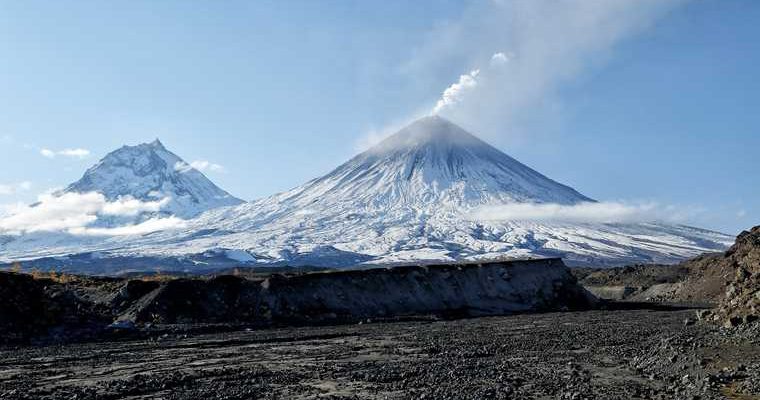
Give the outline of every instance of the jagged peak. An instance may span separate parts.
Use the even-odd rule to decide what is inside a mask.
[[[133,145],[123,145],[119,148],[107,154],[104,158],[107,158],[114,155],[120,155],[125,152],[133,152],[136,150],[140,150],[154,152],[159,151],[169,153],[171,153],[163,144],[157,137],[156,139],[150,142],[146,142],[140,143]]]
[[[157,149],[166,150],[164,146],[161,141],[157,138],[156,139],[148,144],[150,146]]]
[[[81,179],[69,185],[63,192],[100,192],[111,200],[123,196],[129,196],[142,200],[154,200],[156,192],[171,199],[168,205],[161,210],[182,217],[191,217],[203,211],[220,206],[234,205],[242,202],[217,186],[198,170],[187,171],[177,165],[188,165],[180,157],[164,147],[159,139],[153,141],[130,146],[126,145],[109,153],[85,172]]]

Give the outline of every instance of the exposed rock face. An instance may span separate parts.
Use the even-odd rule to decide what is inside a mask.
[[[703,311],[697,314],[698,319],[719,322],[729,326],[733,326],[754,321],[760,318],[760,225],[738,235],[734,245],[724,253],[703,255],[674,266],[642,265],[604,270],[579,269],[573,272],[582,284],[599,297],[620,300],[647,301],[712,304],[717,305],[713,311]]]
[[[245,322],[264,325],[277,324],[301,324],[357,321],[367,318],[386,318],[419,315],[466,316],[496,315],[520,312],[589,307],[595,298],[578,286],[566,266],[558,259],[482,264],[418,266],[316,273],[293,276],[276,275],[259,282],[226,275],[206,281],[180,279],[165,283],[131,314],[122,318],[133,318],[138,322],[177,323],[219,322]]]
[[[749,231],[744,231],[738,236],[735,244],[725,254],[722,259],[717,260],[721,269],[733,269],[733,281],[726,287],[724,296],[715,312],[714,320],[722,320],[727,325],[731,326],[754,321],[760,318],[760,226],[756,226]]]
[[[298,321],[387,317],[421,314],[440,314],[474,316],[557,309],[588,307],[591,297],[579,287],[560,259],[464,265],[442,265],[422,267],[406,267],[305,275],[292,278],[273,277],[263,283],[262,300],[275,320]]]
[[[20,331],[19,339],[35,335],[43,336],[60,325],[68,329],[83,324],[99,323],[100,329],[130,327],[146,323],[161,324],[242,324],[254,326],[291,325],[354,322],[372,318],[389,318],[424,315],[448,317],[496,315],[523,312],[590,308],[596,299],[578,285],[575,279],[560,259],[546,259],[478,264],[461,264],[420,266],[310,273],[298,275],[274,274],[264,279],[250,279],[229,275],[216,276],[210,279],[175,279],[161,282],[133,280],[104,284],[97,282],[95,286],[80,283],[63,285],[18,274],[2,274],[6,279],[0,282],[0,294],[12,301],[0,306],[0,333]]]
[[[53,337],[64,334],[82,336],[90,335],[109,322],[110,318],[109,312],[99,305],[82,299],[77,293],[60,284],[49,279],[34,279],[33,276],[0,272],[0,343],[24,341],[37,336]]]
[[[623,267],[595,269],[591,268],[575,268],[571,271],[578,279],[580,284],[599,298],[612,300],[639,301],[679,301],[695,303],[711,302],[700,298],[682,299],[675,299],[674,294],[681,286],[683,281],[688,277],[689,269],[682,265],[652,265],[640,264]]]

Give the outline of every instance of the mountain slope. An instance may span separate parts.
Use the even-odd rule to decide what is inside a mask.
[[[473,136],[450,122],[438,117],[427,117],[410,125],[371,149],[358,155],[326,175],[286,192],[238,206],[212,209],[190,220],[181,228],[147,234],[95,239],[33,248],[34,258],[81,254],[74,257],[52,260],[56,265],[84,263],[111,271],[138,265],[163,265],[179,268],[201,269],[234,264],[265,265],[306,265],[344,267],[359,264],[389,264],[414,261],[422,262],[560,256],[571,264],[614,265],[638,262],[673,263],[704,252],[724,250],[734,239],[727,235],[695,228],[657,223],[620,224],[477,220],[471,211],[483,206],[520,203],[548,203],[570,205],[594,201],[569,187],[553,181]],[[0,259],[11,260],[29,256],[31,241],[22,245],[6,244],[0,253]]]
[[[142,201],[155,201],[167,197],[171,200],[162,208],[161,214],[174,215],[181,218],[191,218],[203,212],[217,207],[235,205],[243,202],[218,187],[199,171],[189,166],[185,161],[165,148],[159,140],[153,142],[132,146],[124,146],[108,154],[95,165],[87,170],[82,178],[68,186],[63,192],[74,192],[78,193],[95,192],[102,193],[107,199],[112,201],[124,196],[129,196]]]
[[[513,159],[455,125],[437,116],[431,116],[416,121],[371,149],[353,158],[325,176],[309,183],[287,200],[302,205],[313,202],[330,203],[348,200],[355,205],[368,209],[401,206],[412,204],[422,206],[445,203],[457,207],[464,207],[492,202],[527,202],[570,204],[591,200],[570,188],[553,181]]]

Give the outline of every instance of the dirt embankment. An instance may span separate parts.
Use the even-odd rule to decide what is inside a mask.
[[[703,255],[673,266],[659,265],[642,265],[602,270],[594,269],[579,269],[572,271],[583,286],[601,298],[635,301],[654,301],[699,304],[710,304],[716,306],[714,310],[701,313],[700,318],[733,326],[754,321],[760,319],[760,226],[741,233],[732,247],[724,253]]]
[[[54,339],[65,335],[88,336],[100,329],[103,325],[111,322],[109,309],[102,304],[88,299],[86,291],[73,290],[71,286],[45,278],[35,278],[30,275],[10,273],[0,273],[0,342],[11,342],[24,341],[34,337],[45,336]]]
[[[672,301],[674,297],[670,295],[677,284],[685,279],[689,272],[687,268],[679,266],[663,265],[634,265],[630,266],[603,269],[589,268],[573,268],[573,273],[584,287],[600,298],[612,300],[643,301]]]
[[[0,295],[9,300],[0,320],[0,332],[19,332],[15,335],[3,335],[8,342],[48,336],[54,331],[65,340],[67,334],[82,337],[96,336],[105,332],[138,330],[149,324],[221,324],[259,326],[313,324],[349,322],[372,318],[393,318],[418,315],[457,316],[497,315],[521,312],[587,308],[593,303],[594,297],[581,288],[560,259],[548,259],[480,264],[417,266],[286,275],[275,274],[265,279],[250,279],[227,275],[205,278],[186,278],[157,281],[76,278],[64,283],[12,273],[0,273]]]

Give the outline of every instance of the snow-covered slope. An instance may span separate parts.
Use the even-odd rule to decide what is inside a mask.
[[[180,229],[152,233],[148,235],[106,238],[85,243],[60,241],[54,246],[37,248],[33,258],[93,252],[94,256],[86,255],[67,259],[71,262],[105,266],[110,270],[146,264],[198,268],[235,264],[346,266],[360,264],[388,264],[413,261],[418,262],[560,256],[572,264],[614,265],[636,262],[674,262],[708,251],[724,250],[733,240],[730,236],[701,229],[657,223],[620,224],[474,220],[472,211],[482,206],[521,203],[548,203],[572,205],[593,200],[538,173],[440,117],[427,117],[415,122],[371,149],[358,155],[326,175],[286,192],[238,206],[212,209],[190,220]],[[20,247],[8,244],[0,252],[0,258],[7,260],[30,256],[28,244]]]
[[[203,212],[218,207],[236,205],[244,202],[218,187],[199,171],[189,166],[185,161],[165,148],[159,140],[134,146],[124,146],[108,154],[95,165],[88,169],[82,178],[68,186],[63,192],[74,192],[78,193],[97,192],[101,193],[110,201],[126,196],[130,196],[140,201],[155,201],[165,198],[171,199],[161,209],[160,214],[172,215],[182,218],[191,218]]]

